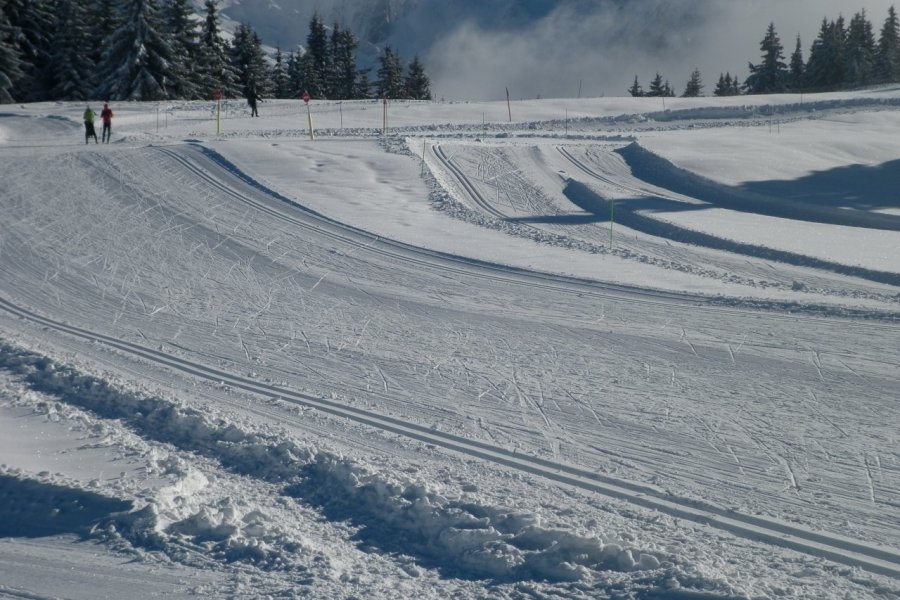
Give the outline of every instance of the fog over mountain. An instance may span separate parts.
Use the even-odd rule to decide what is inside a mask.
[[[480,0],[281,0],[225,0],[221,5],[222,14],[234,21],[250,23],[266,43],[288,49],[304,44],[311,16],[317,12],[327,24],[338,23],[353,30],[360,38],[362,63],[389,44],[407,61],[417,54],[425,61],[436,99],[501,99],[507,86],[515,98],[581,96],[624,95],[636,74],[645,87],[658,70],[680,94],[693,68],[700,68],[708,94],[721,72],[729,71],[742,79],[747,76],[747,62],[759,60],[759,44],[769,23],[774,22],[788,56],[800,34],[805,59],[823,18],[832,19],[865,10],[878,34],[893,0],[859,0],[854,5],[841,0],[756,0],[747,3],[728,0]]]

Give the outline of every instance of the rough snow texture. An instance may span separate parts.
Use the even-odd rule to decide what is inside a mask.
[[[4,219],[0,225],[0,594],[16,597],[346,597],[891,598],[900,594],[900,456],[898,449],[900,270],[900,206],[894,197],[898,91],[882,89],[809,98],[673,99],[665,112],[647,112],[639,98],[516,102],[508,123],[505,103],[393,103],[386,137],[379,103],[312,103],[317,139],[311,142],[300,102],[263,103],[260,119],[250,119],[243,104],[227,103],[219,136],[210,103],[116,106],[115,139],[107,146],[81,145],[77,105],[16,106],[0,116]]]

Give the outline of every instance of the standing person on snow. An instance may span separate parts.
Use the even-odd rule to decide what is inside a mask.
[[[86,144],[88,144],[91,137],[95,140],[95,143],[99,143],[94,126],[96,115],[89,106],[87,106],[83,116],[85,128],[85,134]]]
[[[108,107],[108,103],[104,103],[104,106],[101,112],[101,119],[103,124],[102,135],[102,140],[106,143],[108,143],[111,136],[111,123],[113,116],[113,111]]]
[[[251,86],[248,95],[247,100],[249,105],[251,109],[251,117],[258,117],[259,115],[257,109],[257,102],[259,98],[254,87]]]

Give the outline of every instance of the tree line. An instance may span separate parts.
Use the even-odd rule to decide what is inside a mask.
[[[734,95],[837,91],[869,85],[900,82],[900,23],[895,8],[891,6],[877,38],[873,24],[867,17],[865,10],[855,13],[848,23],[843,16],[830,20],[824,17],[817,36],[810,48],[808,59],[804,59],[801,38],[797,35],[795,48],[789,58],[785,58],[785,49],[776,30],[774,22],[770,24],[760,45],[761,59],[759,63],[748,63],[749,75],[743,82],[729,73],[721,74],[712,94],[718,96],[730,96]],[[637,75],[628,91],[633,96],[675,96],[675,91],[657,72],[646,92],[640,84]],[[700,97],[704,88],[699,70],[694,69],[681,97]]]
[[[266,56],[260,37],[248,24],[240,24],[229,43],[222,36],[217,0],[205,0],[205,13],[199,21],[186,0],[0,0],[0,103],[91,99],[121,100],[210,99],[215,91],[227,98],[297,98],[306,91],[314,98],[345,99],[381,98],[398,99],[431,99],[430,81],[418,56],[405,69],[400,56],[388,46],[379,55],[373,80],[369,69],[358,67],[356,35],[336,24],[329,31],[317,14],[311,18],[305,51],[282,52],[279,47],[271,58]]]

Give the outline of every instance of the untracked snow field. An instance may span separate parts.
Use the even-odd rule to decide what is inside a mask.
[[[3,106],[0,125],[0,598],[350,598],[900,599],[900,89],[879,88],[847,94],[681,99],[617,98],[536,100],[507,103],[315,101],[264,101],[256,119],[240,101],[210,102],[116,104],[111,144],[84,144],[80,103]]]

